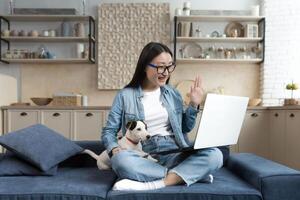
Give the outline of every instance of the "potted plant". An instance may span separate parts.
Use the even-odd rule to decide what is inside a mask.
[[[294,100],[293,94],[295,89],[296,90],[299,88],[297,84],[292,82],[292,83],[287,84],[286,87],[287,90],[291,90],[291,98],[289,99],[285,99],[284,102],[285,105],[297,105],[298,103],[298,102],[295,98]]]

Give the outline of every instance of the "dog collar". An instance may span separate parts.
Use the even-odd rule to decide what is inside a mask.
[[[139,143],[137,142],[136,142],[127,137],[126,138],[127,140],[136,145]]]

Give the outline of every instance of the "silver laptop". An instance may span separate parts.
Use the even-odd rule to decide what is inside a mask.
[[[249,98],[247,97],[232,96],[213,94],[208,94],[205,103],[198,128],[195,140],[194,145],[190,147],[183,148],[157,152],[149,152],[152,154],[167,154],[186,151],[190,151],[200,149],[212,147],[231,145],[237,143],[241,128],[243,123],[247,108]]]

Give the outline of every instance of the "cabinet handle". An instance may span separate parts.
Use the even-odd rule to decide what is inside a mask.
[[[53,116],[56,117],[60,116],[60,113],[54,113]]]
[[[25,116],[29,115],[25,112],[22,112],[21,114],[20,112],[20,116]]]
[[[251,117],[257,117],[259,115],[257,113],[253,113],[252,112]]]
[[[92,113],[88,113],[87,112],[86,117],[90,117],[94,115]]]
[[[295,117],[295,116],[292,112],[290,115],[291,118]]]
[[[277,117],[280,115],[277,113],[275,113],[274,116]]]

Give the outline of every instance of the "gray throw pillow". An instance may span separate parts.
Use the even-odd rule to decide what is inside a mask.
[[[32,126],[13,132],[5,134],[2,136],[0,136],[0,145],[2,145],[7,149],[23,159],[27,161],[41,169],[42,171],[46,171],[58,164],[60,162],[70,157],[83,151],[81,147],[72,141],[64,137],[60,134],[49,128],[41,124],[37,124]]]
[[[26,175],[31,176],[51,176],[56,174],[57,172],[57,165],[51,168],[47,171],[42,171],[38,168],[23,160],[22,160],[10,152],[8,152],[4,154],[0,154],[0,176],[22,176]]]

